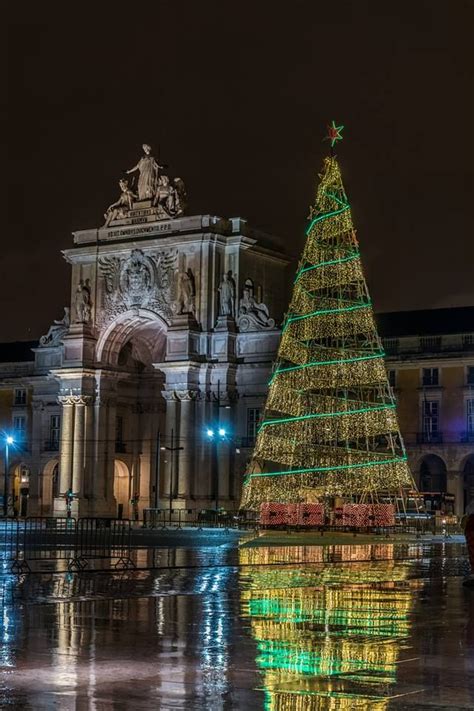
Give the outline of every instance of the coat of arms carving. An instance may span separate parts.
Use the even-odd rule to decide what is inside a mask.
[[[155,255],[145,255],[142,250],[134,249],[126,259],[114,256],[99,259],[100,270],[104,280],[104,287],[100,322],[105,323],[111,320],[121,313],[132,308],[149,308],[168,320],[172,315],[172,302],[176,298],[175,275],[177,256],[177,251],[161,252]]]

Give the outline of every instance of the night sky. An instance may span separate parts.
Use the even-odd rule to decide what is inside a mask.
[[[186,182],[189,198],[188,213],[245,217],[249,223],[278,237],[274,244],[295,255],[301,247],[308,208],[327,145],[322,140],[328,120],[345,124],[344,139],[337,151],[352,209],[372,298],[378,311],[474,305],[472,217],[473,187],[473,3],[462,0],[407,0],[395,3],[363,0],[328,2],[305,0],[297,2],[188,0],[121,5],[97,1],[93,3],[17,3],[10,11],[6,135],[9,155],[1,174],[9,206],[2,222],[1,341],[38,338],[61,313],[69,295],[69,268],[59,251],[72,245],[71,230],[101,226],[105,207],[119,197],[118,179],[138,161],[143,141],[151,144],[155,155]]]

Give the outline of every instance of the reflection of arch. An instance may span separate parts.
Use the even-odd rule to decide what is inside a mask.
[[[463,469],[463,479],[464,501],[464,510],[469,503],[474,499],[474,454],[471,454],[466,458]]]
[[[420,465],[420,491],[441,492],[447,492],[447,474],[446,465],[442,459],[438,456],[433,454],[429,454],[424,457]]]
[[[42,484],[42,502],[45,512],[51,512],[53,508],[53,500],[59,496],[59,463],[57,459],[54,459],[47,462],[43,469]]]
[[[122,510],[123,516],[128,517],[129,513],[129,505],[132,494],[130,489],[131,485],[131,479],[128,466],[121,460],[116,459],[114,463],[114,495],[118,506],[122,506]]]
[[[151,363],[160,362],[164,360],[166,341],[165,336],[167,329],[167,324],[158,314],[146,309],[135,309],[125,312],[118,317],[103,331],[98,340],[96,354],[97,360],[110,365],[117,365],[120,352],[127,342],[139,335],[139,339],[141,354],[140,361]]]

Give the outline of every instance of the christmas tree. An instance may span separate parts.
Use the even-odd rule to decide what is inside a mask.
[[[371,500],[383,493],[399,493],[404,487],[414,487],[398,423],[394,396],[387,379],[382,344],[377,332],[372,305],[363,273],[358,243],[352,222],[350,206],[343,185],[339,165],[332,152],[325,160],[314,203],[310,211],[307,239],[294,283],[292,298],[283,326],[279,351],[270,382],[264,417],[259,429],[252,459],[245,479],[242,506],[256,509],[263,502],[301,502],[336,496],[355,497],[358,501]],[[341,128],[332,123],[328,132],[332,147],[341,137]]]

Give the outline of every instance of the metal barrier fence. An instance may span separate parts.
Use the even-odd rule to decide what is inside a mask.
[[[129,519],[87,518],[80,518],[77,523],[75,553],[74,557],[69,564],[70,569],[82,570],[87,567],[89,559],[117,559],[113,567],[126,569],[135,567],[130,557],[131,543],[131,525]]]
[[[231,528],[255,528],[258,524],[257,518],[249,518],[244,516],[238,511],[183,509],[175,509],[171,511],[164,509],[153,509],[149,508],[143,510],[143,527],[150,529],[159,529],[172,528],[179,529],[187,527],[204,528],[222,528],[227,530]]]
[[[31,572],[30,561],[53,561],[62,560],[69,561],[74,554],[76,531],[76,522],[75,518],[57,517],[29,517],[18,522],[18,530],[16,554],[12,567],[13,573]]]
[[[18,547],[19,527],[19,523],[17,519],[0,519],[0,561],[12,564],[15,559]]]
[[[81,518],[77,521],[73,518],[49,517],[29,517],[22,520],[7,519],[0,522],[0,559],[10,562],[12,572],[19,574],[31,572],[31,564],[40,562],[45,563],[63,561],[69,570],[84,570],[91,560],[109,560],[116,569],[127,569],[135,567],[131,557],[131,525],[129,519]]]

